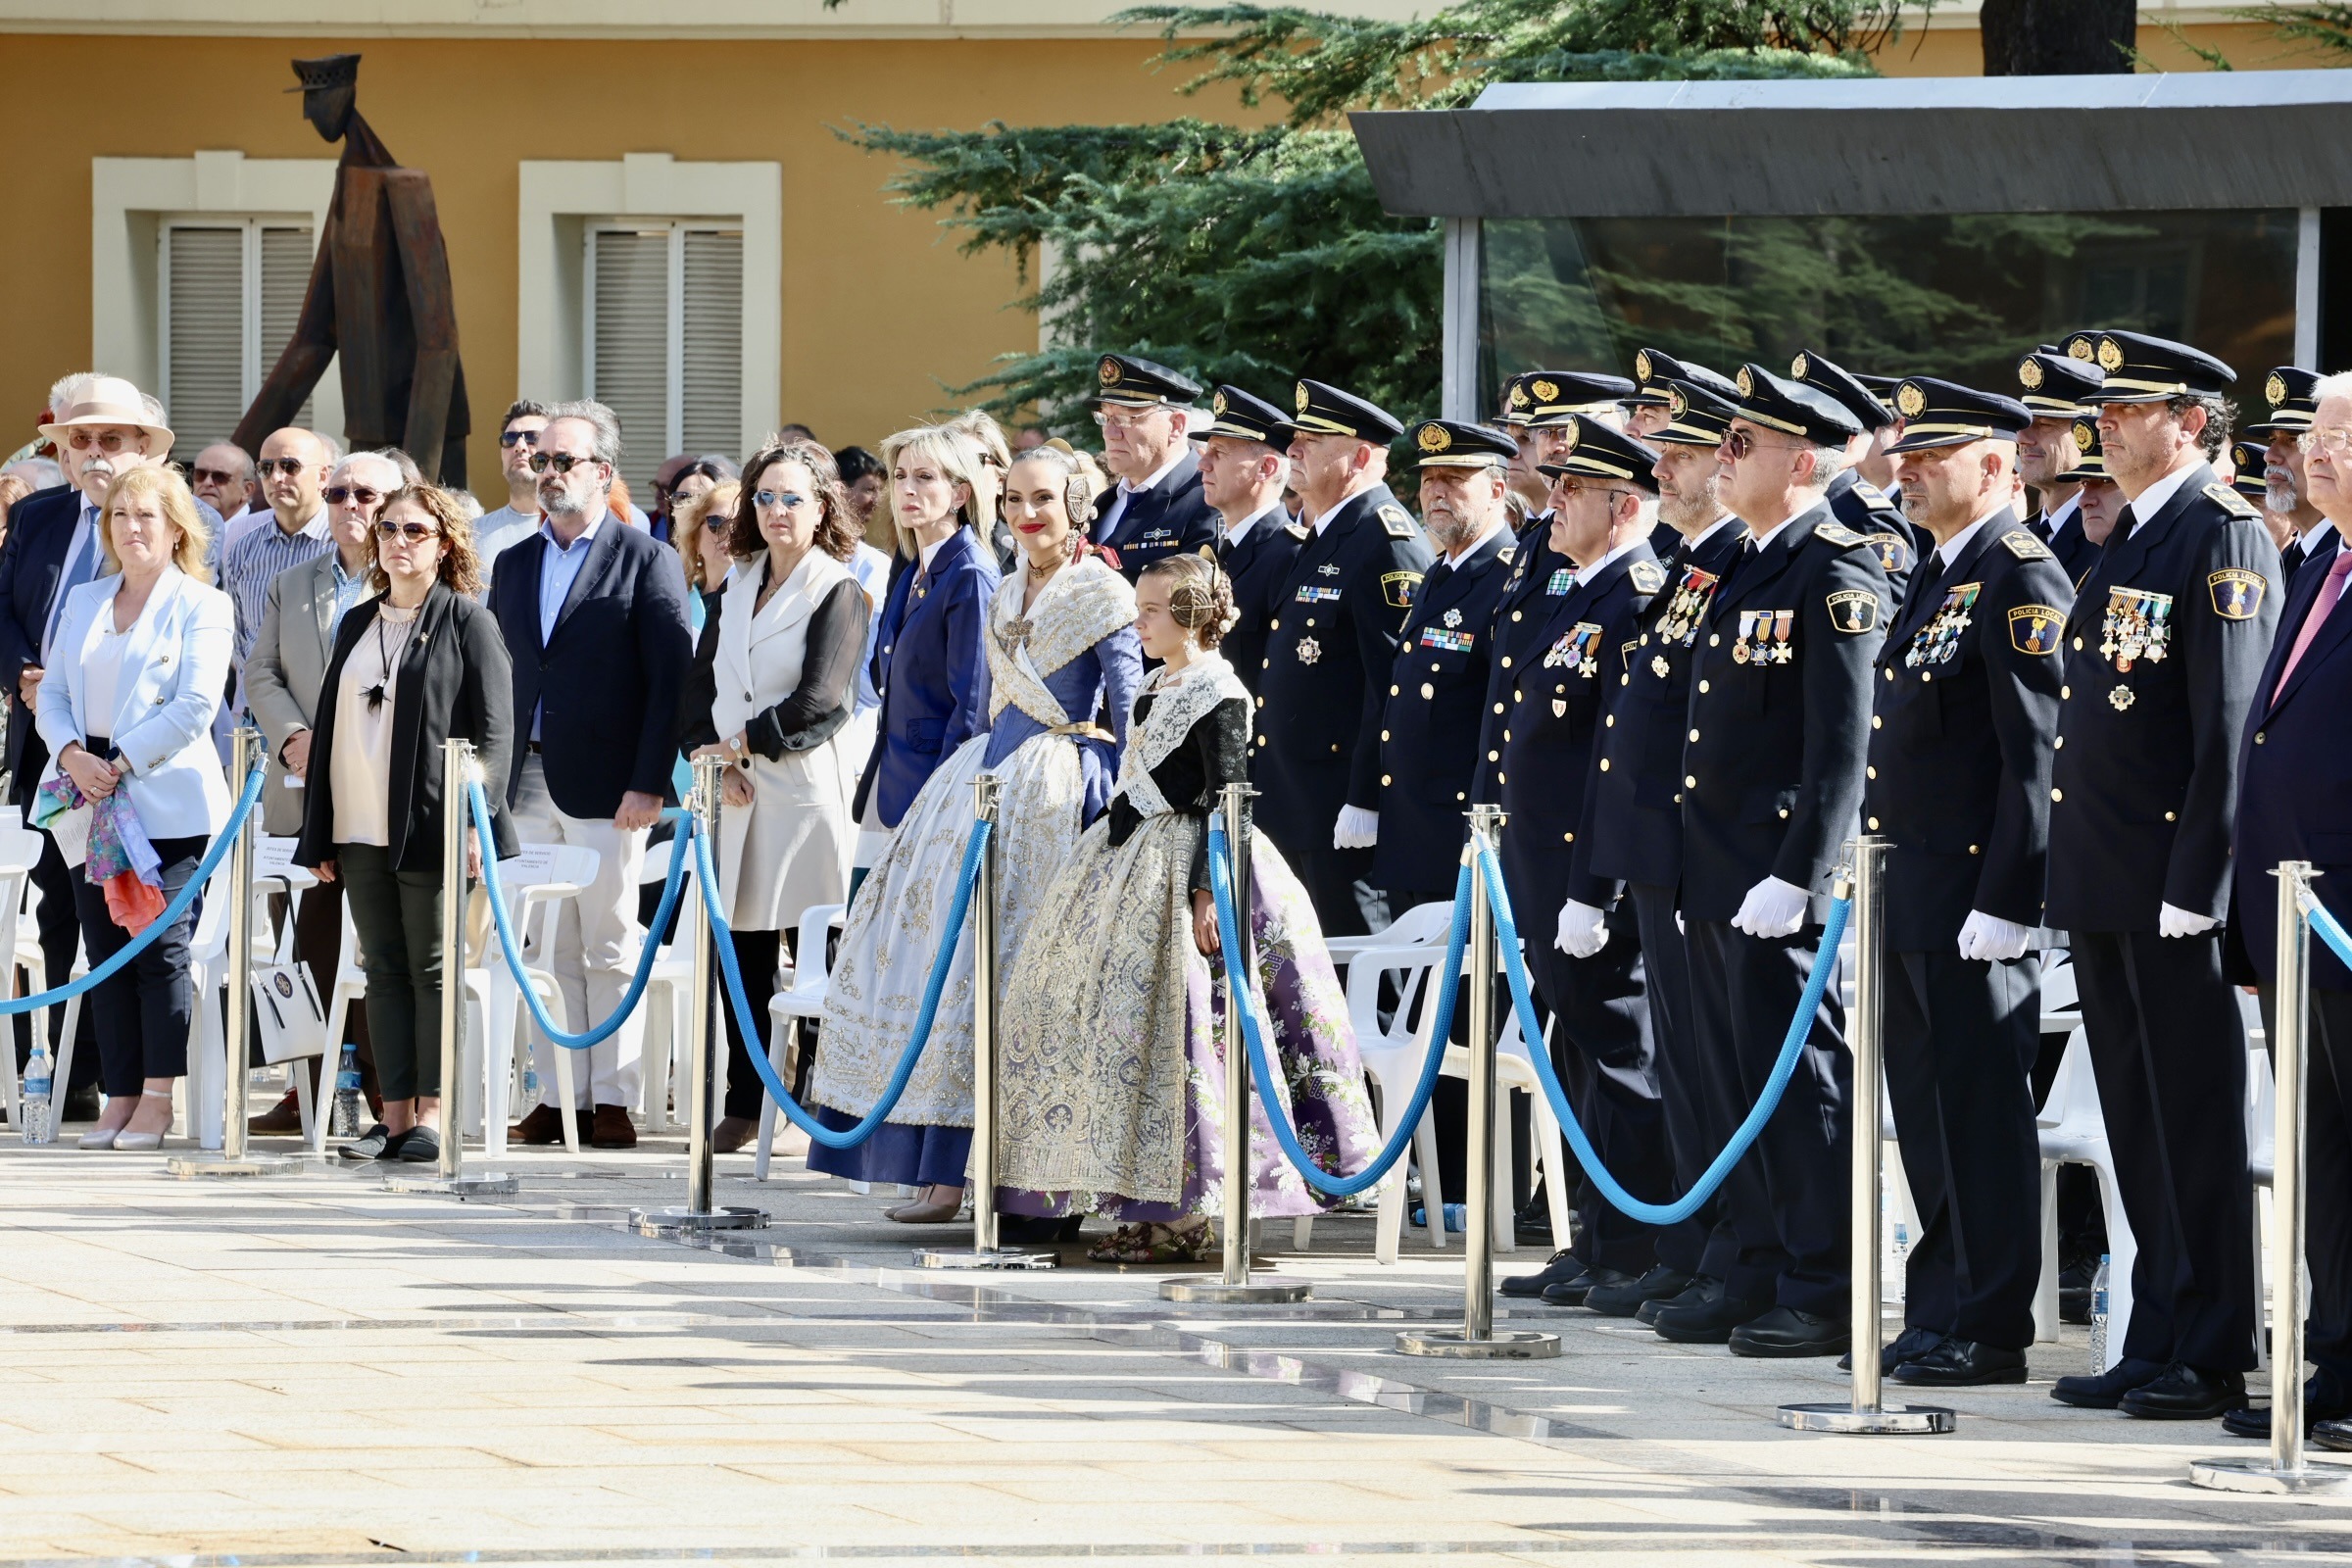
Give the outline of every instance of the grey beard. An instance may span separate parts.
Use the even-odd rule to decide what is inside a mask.
[[[559,492],[552,498],[543,492],[540,497],[543,510],[552,514],[569,515],[586,512],[589,508],[588,498],[575,496],[567,492]]]
[[[2266,487],[2265,505],[2269,511],[2281,514],[2291,514],[2301,503],[2292,478],[2266,476]]]
[[[1715,519],[1720,511],[1712,485],[1705,494],[1695,500],[1662,495],[1659,501],[1660,518],[1678,532],[1685,534]]]

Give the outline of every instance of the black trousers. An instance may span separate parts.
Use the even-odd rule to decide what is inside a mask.
[[[2070,933],[2082,1009],[2123,1205],[2139,1250],[2132,1276],[2132,1306],[2123,1355],[2161,1363],[2178,1360],[2212,1372],[2252,1369],[2257,1313],[2253,1291],[2251,1195],[2244,1118],[2247,1042],[2235,995],[2223,976],[2219,935],[2167,939],[2151,932]],[[2315,1187],[2323,1196],[2313,1209],[2334,1205],[2328,1188]]]
[[[1627,888],[1642,958],[1657,1093],[1674,1179],[1673,1198],[1690,1191],[1734,1129],[1715,1126],[1709,1112],[1694,1034],[1691,977],[1685,935],[1676,923],[1676,890],[1662,885],[1634,883]],[[1736,1247],[1730,1227],[1717,1225],[1718,1205],[1712,1199],[1682,1224],[1657,1230],[1654,1240],[1656,1260],[1685,1273],[1716,1275]]]
[[[145,1079],[184,1076],[193,1008],[193,990],[189,967],[189,939],[197,912],[193,905],[135,957],[89,993],[85,1011],[94,1015],[101,1087],[108,1096],[139,1096]],[[74,897],[92,969],[126,946],[132,937],[110,916],[105,890],[74,871]],[[193,875],[208,844],[206,837],[154,839],[165,898],[174,897]]]
[[[744,988],[755,1018],[764,1020],[776,989],[780,963],[788,943],[785,934],[776,930],[759,931],[733,930],[730,934]],[[757,1119],[767,1097],[762,1082],[749,1059],[749,1052],[766,1053],[764,1040],[745,1041],[733,1006],[725,999],[722,985],[721,1007],[729,1050],[723,1101],[724,1116]],[[802,1055],[806,1058],[814,1036],[805,1020],[801,1032]],[[678,1107],[682,1117],[686,1112],[686,1105]]]
[[[1738,1243],[1721,1275],[1735,1295],[1819,1314],[1841,1316],[1849,1312],[1851,1059],[1843,1039],[1843,1009],[1834,985],[1825,992],[1783,1100],[1721,1191],[1723,1214]],[[1687,931],[1698,1050],[1711,1114],[1735,1128],[1761,1095],[1806,984],[1822,928],[1809,925],[1786,938],[1752,938],[1725,922],[1689,920]]]
[[[32,989],[54,989],[69,982],[80,941],[76,886],[81,880],[77,871],[66,865],[53,838],[44,832],[42,850],[28,879],[41,896],[34,919],[45,970]],[[78,1012],[75,1057],[68,1089],[80,1090],[99,1082],[100,1058],[95,1043],[94,1007],[86,1004]],[[24,778],[36,778],[46,766],[49,754],[37,735],[26,736],[22,767]],[[14,1028],[18,1066],[22,1069],[29,1057],[31,1014],[16,1014]],[[62,1037],[65,1006],[49,1008],[46,1027],[53,1062]],[[30,791],[27,787],[24,812],[30,811]]]
[[[1923,1227],[1907,1259],[1906,1323],[1915,1327],[2021,1352],[2034,1341],[2033,1298],[2040,1274],[2039,1155],[2030,1073],[2039,1044],[2038,956],[1997,963],[1963,959],[1954,952],[1890,954],[1885,1007],[1886,1070],[1904,1167]]]
[[[1629,903],[1621,899],[1608,916],[1609,940],[1599,953],[1584,958],[1570,957],[1544,937],[1540,908],[1523,917],[1531,978],[1554,1015],[1552,1054],[1581,1056],[1585,1071],[1561,1076],[1599,1160],[1636,1199],[1660,1202],[1673,1197],[1672,1163],[1658,1085],[1637,917]],[[1655,1227],[1623,1214],[1600,1195],[1597,1183],[1587,1183],[1578,1205],[1577,1257],[1588,1265],[1641,1275],[1656,1262]]]
[[[387,1102],[438,1097],[441,1092],[441,878],[439,870],[404,871],[394,869],[384,847],[340,843],[335,847],[339,874],[359,942],[367,957],[367,1009],[380,1096]]]

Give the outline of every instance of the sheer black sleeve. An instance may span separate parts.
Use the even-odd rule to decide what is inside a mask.
[[[843,727],[851,715],[852,690],[862,656],[870,605],[861,586],[852,578],[839,583],[812,613],[807,631],[802,675],[794,692],[780,703],[753,716],[745,727],[749,749],[773,761],[789,751],[806,751],[820,745]]]
[[[1197,721],[1180,755],[1190,756],[1202,782],[1190,804],[1190,812],[1201,821],[1195,843],[1190,887],[1197,892],[1208,890],[1206,816],[1221,805],[1220,793],[1225,785],[1249,780],[1250,705],[1245,698],[1229,698]]]

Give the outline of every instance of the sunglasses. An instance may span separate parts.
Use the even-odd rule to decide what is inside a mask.
[[[808,498],[796,493],[762,489],[755,492],[753,497],[756,507],[762,509],[780,509],[786,511],[797,511],[808,504]]]
[[[211,469],[199,466],[192,469],[192,480],[197,483],[206,483],[223,486],[241,482],[240,477],[231,471]]]
[[[594,456],[577,456],[560,453],[554,454],[535,451],[529,459],[529,466],[533,472],[544,472],[552,469],[561,474],[566,474],[578,466],[599,462]]]
[[[258,471],[266,476],[275,472],[290,477],[300,473],[308,466],[302,459],[282,458],[277,460],[263,459],[257,465]]]
[[[1761,448],[1771,446],[1789,448],[1796,444],[1788,442],[1764,442],[1750,432],[1742,430],[1733,430],[1726,433],[1723,444],[1735,461],[1743,460]]]
[[[94,434],[86,430],[76,429],[70,435],[68,444],[74,449],[79,451],[97,450],[110,454],[120,453],[133,438],[125,436],[118,431],[107,431]]]
[[[402,523],[380,521],[375,524],[375,532],[386,541],[405,539],[412,543],[433,537],[441,531],[435,526],[413,521]]]
[[[323,497],[327,503],[339,506],[353,501],[364,507],[374,505],[383,499],[384,493],[368,487],[357,485],[334,485],[323,490]]]
[[[520,445],[536,446],[541,432],[535,431],[511,429],[502,432],[499,438],[502,447],[511,448]]]

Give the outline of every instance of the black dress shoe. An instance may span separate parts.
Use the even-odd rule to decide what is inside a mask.
[[[2243,1373],[2207,1371],[2180,1361],[2167,1366],[2159,1377],[2121,1396],[2118,1407],[2126,1414],[2146,1419],[2173,1420],[2208,1420],[2217,1418],[2245,1401]]]
[[[2313,1426],[2310,1436],[2314,1446],[2326,1450],[2339,1452],[2352,1452],[2352,1418],[2338,1418],[2322,1420]]]
[[[93,1084],[68,1091],[63,1100],[57,1119],[59,1123],[96,1121],[101,1113],[101,1099],[97,1086]]]
[[[1882,1377],[1889,1375],[1904,1362],[1926,1354],[1942,1342],[1943,1336],[1936,1331],[1911,1326],[1904,1329],[1893,1342],[1882,1348],[1880,1357]],[[1850,1350],[1838,1360],[1839,1371],[1851,1371],[1852,1356]]]
[[[1703,1298],[1708,1286],[1720,1286],[1721,1282],[1703,1274],[1691,1275],[1683,1289],[1672,1296],[1645,1300],[1635,1312],[1638,1321],[1654,1326],[1658,1314],[1669,1304],[1687,1299],[1694,1302]]]
[[[1590,1304],[1590,1297],[1596,1291],[1607,1289],[1625,1290],[1637,1284],[1636,1277],[1623,1271],[1595,1265],[1570,1281],[1546,1288],[1542,1298],[1551,1304],[1576,1305]]]
[[[2305,1382],[2303,1411],[2306,1435],[2310,1436],[2318,1423],[2335,1421],[2352,1415],[2352,1402],[2347,1402],[2333,1380],[2325,1374],[2316,1373]],[[2221,1419],[2225,1431],[2232,1436],[2266,1442],[2271,1436],[2272,1406],[2240,1405],[2226,1412]]]
[[[2078,1257],[2063,1267],[2059,1279],[2059,1302],[2061,1322],[2086,1326],[2092,1320],[2092,1293],[2098,1259]]]
[[[1734,1329],[1728,1337],[1729,1349],[1736,1355],[1762,1358],[1797,1358],[1839,1354],[1851,1348],[1848,1320],[1780,1305]]]
[[[1683,1344],[1725,1344],[1736,1328],[1758,1317],[1771,1303],[1729,1295],[1725,1282],[1708,1279],[1667,1302],[1660,1303],[1650,1320],[1652,1328],[1662,1339]]]
[[[1633,1317],[1647,1301],[1671,1299],[1689,1285],[1692,1277],[1669,1266],[1661,1264],[1652,1267],[1637,1279],[1628,1279],[1627,1283],[1596,1286],[1587,1295],[1584,1304],[1587,1308],[1602,1315],[1617,1317]]]
[[[2128,1357],[2119,1360],[2104,1373],[2093,1375],[2074,1375],[2058,1377],[2050,1392],[2050,1396],[2059,1401],[2082,1408],[2115,1409],[2124,1395],[2156,1378],[2166,1370],[2163,1364]]]
[[[1925,1353],[1902,1363],[1890,1373],[1892,1381],[1909,1385],[1947,1388],[2024,1383],[2029,1373],[2025,1353],[1957,1338],[1945,1338]]]
[[[1542,1298],[1548,1287],[1566,1282],[1584,1272],[1586,1266],[1575,1258],[1571,1250],[1561,1249],[1539,1270],[1502,1279],[1496,1287],[1500,1295],[1517,1298]]]

